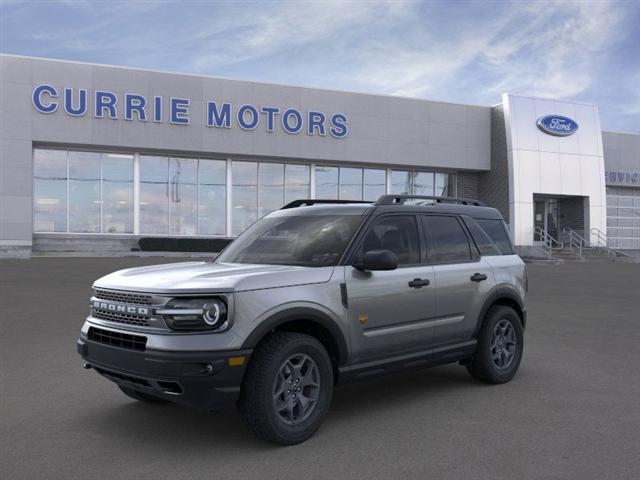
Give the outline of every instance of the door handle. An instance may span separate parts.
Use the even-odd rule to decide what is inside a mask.
[[[416,288],[416,289],[420,288],[424,286],[428,286],[430,284],[430,280],[426,279],[423,279],[417,278],[413,280],[408,282],[408,286],[412,288]]]
[[[478,282],[483,281],[487,279],[487,275],[479,273],[474,273],[470,278],[471,281]]]

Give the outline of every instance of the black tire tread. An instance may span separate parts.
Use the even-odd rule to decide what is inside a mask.
[[[518,358],[515,359],[516,363],[512,373],[508,375],[502,375],[498,373],[491,367],[492,363],[489,349],[483,347],[491,341],[491,336],[493,329],[494,320],[508,316],[517,319],[514,326],[520,339],[522,339],[522,331],[521,322],[517,313],[510,307],[503,305],[494,305],[488,310],[477,338],[478,346],[471,361],[466,366],[469,373],[472,377],[485,383],[500,384],[510,381],[517,371],[522,355],[523,342],[519,347]]]
[[[267,441],[284,445],[289,445],[300,443],[311,435],[306,435],[302,438],[293,440],[289,438],[285,438],[277,434],[271,426],[268,420],[268,413],[271,406],[260,393],[271,390],[270,379],[263,372],[280,367],[276,363],[280,351],[294,343],[306,344],[311,343],[325,353],[327,361],[331,364],[328,355],[322,344],[314,337],[303,333],[282,331],[272,333],[261,342],[255,350],[252,356],[243,380],[238,406],[243,417],[250,430],[258,437]],[[317,430],[319,423],[313,431]]]

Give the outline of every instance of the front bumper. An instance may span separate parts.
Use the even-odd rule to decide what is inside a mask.
[[[212,410],[234,405],[239,396],[242,378],[252,350],[188,352],[150,350],[138,351],[106,345],[90,340],[83,335],[77,340],[77,349],[86,364],[108,379],[120,385],[166,399],[175,403],[206,410]],[[242,365],[230,366],[229,357],[236,359],[230,363],[239,363],[238,357],[245,357]]]

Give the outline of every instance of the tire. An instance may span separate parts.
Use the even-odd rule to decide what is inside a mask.
[[[275,332],[263,340],[254,351],[243,380],[239,402],[239,409],[246,423],[256,436],[264,440],[282,445],[291,445],[300,443],[311,437],[319,428],[330,406],[333,390],[333,369],[331,361],[323,345],[315,338],[305,334],[290,332]]]
[[[154,404],[163,404],[170,403],[168,400],[148,394],[134,390],[124,386],[118,385],[119,388],[124,394],[133,399],[147,403]]]
[[[518,370],[522,357],[524,345],[521,320],[516,312],[510,307],[498,305],[490,308],[486,315],[478,336],[476,352],[467,366],[467,369],[471,376],[481,381],[494,384],[501,384],[510,381]]]

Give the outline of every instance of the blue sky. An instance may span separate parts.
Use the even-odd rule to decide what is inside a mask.
[[[308,2],[104,1],[0,1],[0,52],[93,62],[325,88],[488,105],[499,103],[502,91],[598,103],[604,129],[640,132],[640,0],[483,2],[477,1],[329,1]]]

